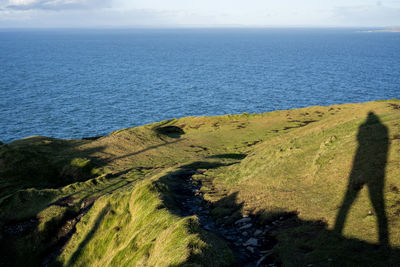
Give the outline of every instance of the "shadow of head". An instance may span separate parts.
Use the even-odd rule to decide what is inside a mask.
[[[173,138],[180,138],[181,134],[182,135],[186,133],[180,127],[174,126],[164,126],[162,127],[158,127],[154,128],[154,131],[158,134],[167,136]]]
[[[380,123],[379,117],[373,112],[371,110],[368,114],[366,121],[366,124],[373,124]]]

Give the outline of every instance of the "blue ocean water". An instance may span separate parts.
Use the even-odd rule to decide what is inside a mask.
[[[114,130],[182,116],[216,115],[246,112],[250,113],[303,107],[396,98],[400,98],[400,33],[367,33],[352,29],[158,29],[111,30],[0,30],[0,141],[7,142],[33,135],[41,135],[63,138],[78,138],[108,134]]]

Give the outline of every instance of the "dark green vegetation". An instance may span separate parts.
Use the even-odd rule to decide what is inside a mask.
[[[201,185],[200,192],[214,221],[219,224],[230,225],[247,214],[263,232],[264,240],[271,240],[273,247],[259,248],[268,250],[266,261],[287,266],[307,265],[324,266],[364,265],[377,266],[400,265],[400,100],[390,100],[358,104],[351,104],[264,113],[176,119],[117,131],[105,137],[81,140],[64,140],[42,137],[32,137],[6,144],[0,144],[0,265],[14,266],[63,265],[92,266],[178,266],[182,265],[227,266],[235,263],[235,252],[219,234],[204,230],[197,215],[182,212],[180,190],[186,174]]]

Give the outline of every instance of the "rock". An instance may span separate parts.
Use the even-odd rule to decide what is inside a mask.
[[[252,225],[250,222],[249,224],[244,225],[238,229],[242,230],[247,229],[252,227]]]
[[[208,224],[207,224],[203,226],[204,229],[210,231],[212,230],[212,227]]]
[[[247,217],[240,219],[239,220],[234,223],[236,224],[240,224],[247,223],[251,221],[251,218]]]
[[[245,232],[240,233],[244,236],[248,236],[248,234],[245,230]]]
[[[225,238],[228,240],[233,241],[237,239],[235,236],[226,236]]]
[[[257,261],[256,266],[260,266],[267,256],[268,255],[265,255],[263,256]]]
[[[254,248],[250,246],[246,247],[246,249],[252,253],[254,253]]]
[[[258,236],[262,234],[264,232],[262,230],[258,229],[254,232],[254,236]]]
[[[224,236],[228,234],[227,230],[226,230],[222,228],[218,228],[218,232],[222,234]]]
[[[246,246],[258,246],[258,239],[256,238],[252,238],[248,239],[243,245]]]

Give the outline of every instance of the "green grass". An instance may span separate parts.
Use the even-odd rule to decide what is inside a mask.
[[[64,265],[95,266],[174,266],[184,264],[190,265],[217,266],[229,265],[234,259],[230,251],[222,241],[201,230],[196,217],[181,218],[170,213],[167,209],[162,207],[161,193],[152,181],[147,181],[136,185],[132,191],[128,190],[103,197],[97,201],[88,215],[78,224],[76,233],[62,254],[58,259],[58,263]]]
[[[190,117],[165,121],[138,127],[118,130],[105,137],[91,140],[62,140],[44,137],[31,137],[0,146],[0,233],[1,248],[0,265],[16,266],[39,265],[60,240],[58,233],[67,221],[76,216],[92,201],[93,205],[77,224],[75,232],[53,264],[57,265],[112,266],[134,265],[143,266],[176,266],[185,265],[218,266],[233,263],[232,253],[223,240],[201,229],[196,216],[182,217],[174,212],[173,174],[181,167],[199,171],[193,178],[201,180],[205,199],[212,204],[211,214],[220,222],[230,223],[244,214],[254,215],[260,223],[267,223],[283,215],[292,214],[271,236],[278,241],[273,253],[284,265],[291,266],[311,264],[324,266],[400,264],[396,255],[400,244],[400,111],[397,99],[359,104],[336,105],[327,107],[316,106],[297,110],[278,111],[261,114],[230,115],[214,117]],[[334,231],[338,213],[342,206],[358,145],[357,134],[369,111],[373,111],[387,128],[389,141],[383,191],[390,242],[390,250],[379,248],[377,217],[368,194],[368,188],[364,186],[346,216],[343,230],[340,234]],[[18,225],[28,225],[25,230],[17,232]],[[371,155],[360,160],[373,162]]]

